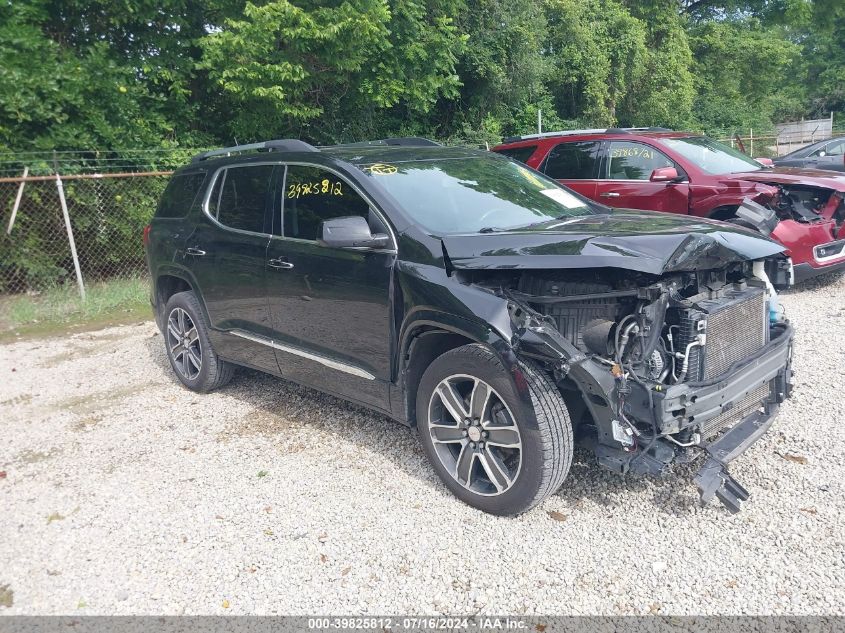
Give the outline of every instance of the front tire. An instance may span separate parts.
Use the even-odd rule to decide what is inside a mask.
[[[212,347],[204,314],[195,293],[188,291],[184,291],[173,295],[167,302],[164,312],[164,337],[168,359],[174,372],[181,383],[191,390],[199,392],[208,392],[221,387],[230,381],[234,373],[234,366],[220,359]]]
[[[449,351],[434,360],[422,376],[417,395],[417,427],[423,446],[436,473],[453,494],[473,507],[496,515],[516,515],[531,509],[556,491],[565,479],[571,464],[573,449],[573,436],[570,416],[558,389],[535,364],[519,361],[519,369],[524,377],[527,400],[520,397],[513,380],[494,353],[482,345],[472,344]]]

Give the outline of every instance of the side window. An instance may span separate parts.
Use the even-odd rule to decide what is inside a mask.
[[[551,150],[542,167],[542,171],[551,178],[571,180],[580,179],[591,179],[596,178],[596,165],[598,157],[599,142],[568,142],[559,144]]]
[[[157,218],[182,218],[186,216],[196,200],[206,176],[206,171],[196,173],[177,175],[170,180],[160,200],[156,213]]]
[[[648,180],[653,170],[664,167],[675,167],[675,163],[663,154],[652,147],[641,143],[631,142],[613,141],[609,143],[608,179],[617,180]]]
[[[528,146],[497,150],[497,152],[507,157],[519,162],[526,163],[527,161],[533,154],[537,148],[537,144]]]
[[[828,144],[826,148],[827,155],[832,156],[842,156],[845,152],[845,141],[839,141],[841,142]]]
[[[368,219],[371,229],[375,228],[372,223],[379,221],[370,212],[369,204],[343,179],[335,173],[316,167],[292,165],[287,168],[283,198],[283,233],[285,237],[316,241],[320,234],[322,221],[334,218],[357,215]],[[379,232],[384,232],[380,227]]]
[[[228,227],[258,233],[265,233],[265,211],[273,165],[247,166],[231,167],[220,172],[210,197],[208,206],[209,214],[222,224]]]

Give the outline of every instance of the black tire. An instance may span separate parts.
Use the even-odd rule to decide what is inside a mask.
[[[436,473],[454,495],[471,506],[495,515],[517,515],[530,509],[557,491],[568,473],[573,456],[573,433],[569,413],[559,391],[546,374],[532,363],[519,361],[519,368],[524,375],[529,403],[520,397],[512,379],[497,356],[484,345],[471,344],[447,352],[435,359],[424,373],[419,383],[416,408],[418,433],[429,460]],[[474,484],[461,483],[456,477],[465,447],[462,440],[452,439],[453,431],[442,424],[444,419],[449,422],[456,417],[436,390],[444,384],[455,385],[455,393],[460,394],[462,380],[486,383],[492,390],[490,410],[478,418],[488,417],[488,429],[518,428],[520,444],[519,459],[497,446],[491,448],[493,441],[488,438],[486,450],[497,452],[498,463],[514,467],[507,473],[514,476],[499,481],[511,483],[500,492],[498,483],[493,490],[493,477],[488,476],[487,458],[470,457],[467,482],[473,479],[472,472],[477,474]],[[431,435],[441,429],[449,433],[448,442],[438,442],[437,449]],[[466,411],[472,411],[472,394],[465,394],[462,401]],[[485,450],[483,441],[470,444],[476,452]],[[444,465],[451,457],[455,460],[454,472]],[[509,427],[496,427],[495,422],[508,419]],[[464,423],[469,430],[473,416],[472,412]],[[467,434],[459,425],[456,429],[466,438]],[[436,426],[430,428],[430,418]],[[477,430],[469,439],[479,435]]]
[[[167,302],[163,314],[163,334],[167,355],[174,372],[182,384],[193,391],[205,393],[220,388],[231,380],[235,371],[235,366],[219,358],[213,348],[208,335],[208,327],[203,311],[195,294],[191,290],[173,294]],[[177,333],[180,315],[184,320],[185,329],[191,338],[190,353],[185,344],[173,345],[178,340]],[[199,356],[199,368],[195,360]],[[192,333],[195,328],[195,339]],[[180,350],[186,353],[179,355]]]

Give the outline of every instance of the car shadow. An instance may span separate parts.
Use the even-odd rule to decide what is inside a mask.
[[[557,495],[565,501],[568,506],[579,508],[590,502],[604,507],[609,511],[618,510],[630,511],[632,498],[649,498],[654,507],[664,515],[681,516],[700,511],[701,505],[693,477],[704,458],[698,459],[690,464],[677,464],[670,467],[663,475],[642,477],[624,476],[614,473],[599,466],[593,454],[586,449],[580,447],[576,449],[569,475]]]
[[[217,392],[247,404],[252,410],[241,418],[231,420],[219,439],[226,441],[239,437],[261,436],[270,440],[281,453],[300,452],[329,436],[333,441],[354,443],[358,449],[389,460],[398,468],[418,479],[421,484],[451,498],[447,488],[437,479],[417,438],[416,431],[377,412],[316,390],[255,370],[240,368],[231,382]],[[569,475],[555,496],[573,510],[593,504],[629,512],[631,495],[651,497],[652,504],[661,512],[671,515],[684,515],[696,511],[700,506],[692,477],[695,470],[691,465],[675,466],[666,476],[641,478],[623,477],[601,468],[589,451],[577,447]],[[166,374],[176,387],[184,388],[175,376],[165,355],[161,336],[151,336],[144,341],[147,353],[156,369]]]

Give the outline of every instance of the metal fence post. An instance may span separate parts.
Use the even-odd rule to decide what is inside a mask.
[[[16,196],[11,215],[7,229],[7,234],[11,233],[20,204],[24,188],[29,171],[29,167],[25,167]]]
[[[78,284],[81,298],[84,302],[86,298],[84,285],[78,256],[69,216],[63,185],[57,169],[56,172],[56,183],[66,228],[70,247],[75,269],[76,277]]]

